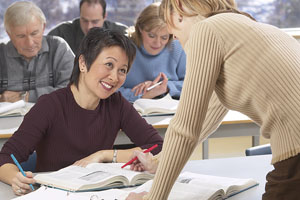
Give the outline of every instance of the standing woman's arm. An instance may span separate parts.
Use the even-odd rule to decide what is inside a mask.
[[[202,127],[207,111],[210,99],[213,93],[221,68],[223,60],[223,54],[219,39],[208,24],[203,22],[195,25],[194,26],[189,39],[185,47],[187,58],[187,71],[184,84],[178,109],[168,128],[165,139],[159,166],[150,192],[144,199],[158,199],[163,200],[167,199],[169,193],[177,177],[193,151],[199,140],[203,140],[206,136],[200,135]]]

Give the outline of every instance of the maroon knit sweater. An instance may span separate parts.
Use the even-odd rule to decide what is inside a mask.
[[[36,171],[50,171],[57,170],[72,164],[76,161],[85,157],[97,151],[107,149],[112,149],[116,137],[119,130],[122,129],[135,145],[143,149],[148,148],[154,144],[159,144],[159,147],[155,149],[152,153],[156,154],[161,150],[163,141],[156,130],[143,119],[140,116],[129,102],[123,98],[119,92],[114,94],[108,98],[100,101],[98,107],[94,110],[87,110],[82,108],[77,104],[69,87],[67,87],[40,97],[35,105],[25,117],[20,127],[4,145],[0,153],[0,166],[6,163],[13,163],[10,154],[13,153],[19,162],[25,161],[33,151],[37,151],[37,160]]]

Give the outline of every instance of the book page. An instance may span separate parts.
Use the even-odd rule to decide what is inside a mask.
[[[207,187],[213,188],[220,189],[224,190],[227,197],[235,194],[241,191],[246,189],[257,185],[258,184],[255,180],[251,179],[241,179],[224,177],[207,175],[199,174],[188,172],[184,172],[178,177],[178,182],[196,185],[204,185]]]
[[[86,168],[73,165],[54,172],[36,175],[34,178],[38,183],[60,188],[68,190],[75,190],[84,189],[86,185],[86,187],[91,189],[94,187],[99,187],[107,185],[110,183],[109,179],[113,179],[116,175],[116,174],[98,169],[90,168]],[[126,182],[126,178],[125,180],[119,177],[119,185],[122,185],[121,182]],[[110,181],[113,182],[114,180]]]
[[[124,167],[126,168],[121,168],[122,165],[124,165],[124,163],[92,163],[88,165],[88,168],[91,168],[95,170],[100,170],[112,173],[112,174],[116,174],[121,175],[127,178],[129,182],[128,184],[130,185],[134,185],[141,184],[153,178],[154,176],[154,175],[147,172],[139,172],[130,170],[130,166]]]
[[[159,113],[175,113],[178,106],[179,101],[177,100],[172,99],[170,95],[169,94],[164,97],[160,99],[142,99],[142,98],[135,101],[133,105],[137,111],[141,113],[143,115]]]
[[[99,189],[101,188],[105,189],[118,186],[122,186],[131,185],[128,180],[133,180],[139,176],[143,178],[149,176],[148,180],[154,176],[150,175],[144,172],[140,172],[130,171],[129,167],[122,169],[121,167],[124,163],[93,163],[85,167],[81,167],[72,165],[52,173],[39,174],[33,178],[39,183],[50,186],[72,191],[81,190]],[[146,181],[144,179],[142,183]],[[131,183],[135,185],[137,183]]]
[[[217,189],[209,187],[207,187],[204,185],[196,185],[177,182],[176,181],[173,187],[167,200],[212,200],[223,199],[225,196],[224,191],[221,189]],[[139,193],[145,191],[149,192],[151,188],[153,180],[150,180],[136,189],[131,192],[135,192]]]

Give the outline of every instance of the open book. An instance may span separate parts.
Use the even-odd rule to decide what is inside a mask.
[[[173,114],[175,113],[178,106],[179,100],[176,100],[172,99],[170,95],[168,93],[166,96],[160,99],[145,99],[141,98],[137,100],[133,103],[134,108],[142,115],[148,115],[167,114]]]
[[[12,103],[8,102],[1,102],[0,105],[0,117],[13,116],[18,116],[25,115],[31,108],[34,104],[32,103],[26,103],[22,100]]]
[[[146,172],[139,172],[131,171],[129,167],[121,169],[121,167],[124,163],[92,163],[84,167],[74,166],[72,165],[62,169],[55,172],[39,174],[33,178],[40,184],[69,191],[78,191],[101,190],[115,188],[129,187],[133,186],[140,185],[154,177],[155,176]]]
[[[225,199],[244,191],[258,185],[258,182],[252,179],[243,179],[224,177],[208,175],[199,174],[188,172],[183,172],[177,180],[177,184],[181,183],[177,190],[182,190],[183,192],[188,190],[187,188],[197,187],[197,193],[199,193],[198,197],[194,199],[202,200],[203,199],[212,200]],[[195,196],[196,197],[196,193]]]
[[[258,183],[252,179],[241,179],[215,176],[198,174],[189,172],[183,172],[179,177],[175,183],[167,200],[218,200],[225,199],[229,197],[244,191],[258,185]],[[130,192],[135,192],[139,193],[145,191],[149,192],[152,185],[152,180],[150,180],[135,189],[128,190],[120,189],[112,189],[94,192],[72,193],[67,193],[61,190],[50,188],[41,187],[41,188],[33,192],[23,196],[15,199],[22,200],[36,200],[41,199],[42,196],[44,200],[50,199],[89,200],[93,197],[100,199],[111,200],[125,200]]]

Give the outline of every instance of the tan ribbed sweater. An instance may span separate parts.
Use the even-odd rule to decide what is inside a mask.
[[[300,44],[294,39],[275,27],[256,22],[245,16],[238,14],[227,13],[215,15],[197,23],[193,27],[188,40],[184,48],[187,56],[186,75],[178,109],[168,128],[164,142],[163,149],[159,159],[160,163],[150,193],[143,199],[160,200],[166,200],[174,182],[193,151],[197,143],[202,141],[217,128],[228,109],[235,110],[247,115],[261,127],[261,134],[265,137],[270,139],[273,155],[272,164],[296,155],[300,152]]]

